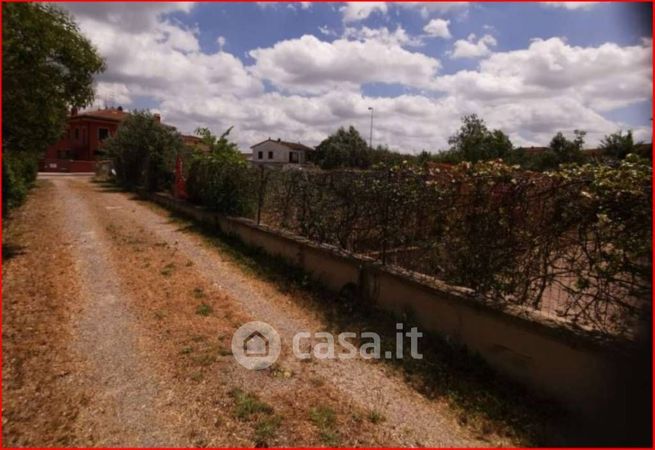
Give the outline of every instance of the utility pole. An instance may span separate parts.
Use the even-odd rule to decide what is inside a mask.
[[[374,111],[373,107],[368,107],[368,111],[369,109],[371,112],[370,134],[369,145],[370,149],[373,149],[372,145],[373,127],[373,111]]]

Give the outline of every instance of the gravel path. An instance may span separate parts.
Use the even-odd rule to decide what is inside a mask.
[[[326,443],[310,413],[318,406],[332,407],[338,418],[334,431],[344,439],[340,442],[356,446],[463,447],[513,444],[493,437],[481,438],[459,424],[454,413],[442,400],[429,400],[408,385],[398,372],[386,364],[359,359],[298,361],[290,350],[292,338],[298,331],[316,332],[330,329],[317,312],[303,306],[303,302],[250,274],[198,234],[187,232],[162,209],[133,199],[131,195],[103,189],[85,176],[41,176],[48,188],[34,191],[37,199],[56,198],[58,203],[45,216],[49,222],[39,224],[59,239],[71,266],[57,279],[69,279],[77,300],[71,303],[64,295],[53,295],[49,301],[70,304],[73,311],[64,325],[66,345],[52,343],[51,352],[70,355],[71,365],[61,383],[77,399],[59,403],[72,413],[50,420],[57,433],[17,432],[6,440],[22,444],[130,447],[249,446],[257,442],[258,425],[267,415],[244,419],[235,415],[234,389],[256,393],[273,407],[276,416],[284,421],[280,430],[264,437],[270,444],[286,446],[320,445]],[[281,336],[283,349],[278,368],[288,377],[265,371],[249,371],[236,363],[227,348],[233,330],[247,320],[261,320],[273,326]],[[12,384],[25,383],[39,389],[37,376],[9,371]],[[217,311],[209,317],[198,315],[195,308],[204,297]],[[20,417],[21,422],[7,422],[13,427],[28,427],[31,419]],[[28,280],[17,294],[28,295],[34,283]],[[367,420],[369,412],[381,413],[382,420]],[[19,275],[27,281],[27,267]],[[57,320],[46,326],[57,330]]]
[[[405,446],[458,446],[485,446],[490,444],[474,437],[457,424],[454,416],[443,403],[426,399],[410,387],[396,374],[384,366],[359,359],[322,361],[309,365],[297,361],[286,352],[283,357],[283,365],[307,376],[318,375],[325,378],[348,400],[375,410],[381,411],[386,419],[384,427],[394,440]],[[327,330],[328,326],[296,304],[293,300],[269,284],[253,278],[210,246],[199,236],[179,231],[179,224],[173,223],[167,215],[129,199],[127,195],[119,193],[101,193],[98,200],[107,204],[107,221],[114,214],[130,215],[137,225],[153,232],[169,245],[173,245],[193,262],[195,268],[218,288],[234,299],[253,319],[267,322],[279,332],[284,346],[289,346],[293,335],[299,331],[313,332]],[[81,180],[56,180],[63,190],[67,190],[68,183],[81,183]],[[84,226],[83,213],[71,214],[80,227]],[[96,273],[104,273],[103,279],[110,269],[101,265]],[[147,401],[151,387],[142,391],[143,400]],[[101,288],[106,292],[116,291],[116,285]],[[123,317],[118,319],[126,326],[130,319]],[[105,312],[110,313],[111,306],[104,306]],[[84,208],[83,203],[70,208]],[[103,310],[90,312],[101,315]],[[105,338],[111,340],[110,330]],[[96,243],[86,245],[99,246],[103,244]]]
[[[110,262],[103,226],[97,222],[89,212],[89,205],[70,186],[71,178],[53,176],[52,181],[62,202],[66,230],[80,276],[82,280],[81,298],[86,300],[78,320],[75,344],[78,351],[88,359],[89,376],[78,376],[78,382],[85,384],[95,395],[90,407],[83,410],[79,419],[81,428],[87,428],[97,446],[128,446],[150,447],[177,446],[182,445],[181,441],[165,424],[165,420],[157,415],[166,393],[157,376],[143,361],[138,352],[139,329],[135,319],[127,307],[128,297]]]

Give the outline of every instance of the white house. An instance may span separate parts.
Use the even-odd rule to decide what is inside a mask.
[[[291,165],[298,165],[305,164],[308,160],[308,153],[315,150],[302,144],[283,141],[279,139],[273,140],[270,138],[251,147],[252,153],[251,161],[255,164],[278,165],[282,166]]]

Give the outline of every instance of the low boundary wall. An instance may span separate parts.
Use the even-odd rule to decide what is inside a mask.
[[[646,346],[628,342],[614,343],[601,342],[588,333],[542,317],[529,316],[525,311],[503,311],[472,298],[469,290],[451,286],[429,277],[380,264],[367,257],[350,254],[332,246],[319,244],[286,232],[259,225],[248,219],[227,217],[163,194],[150,194],[149,199],[173,211],[238,238],[249,246],[261,248],[269,254],[280,256],[290,263],[303,269],[328,289],[339,292],[345,287],[355,287],[366,300],[383,309],[399,315],[409,313],[426,330],[455,340],[478,354],[499,372],[523,384],[538,395],[556,399],[587,424],[598,428],[599,435],[618,436],[633,438],[645,426],[649,431],[652,394],[650,351]]]

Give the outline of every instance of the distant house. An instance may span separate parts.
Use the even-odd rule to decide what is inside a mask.
[[[40,166],[41,171],[89,172],[95,171],[95,162],[101,151],[103,141],[115,133],[120,123],[124,120],[128,113],[123,111],[122,107],[118,107],[79,113],[75,107],[71,112],[66,130],[60,140],[46,149],[45,157]]]
[[[120,107],[114,108],[109,108],[78,113],[77,109],[73,108],[69,117],[67,127],[60,140],[47,148],[44,159],[40,162],[40,170],[51,172],[95,172],[96,162],[102,154],[102,146],[104,141],[115,134],[121,123],[130,114]],[[161,121],[160,114],[153,114],[157,122]]]
[[[308,163],[308,154],[315,150],[300,143],[295,143],[279,140],[281,139],[273,140],[269,138],[267,140],[251,146],[252,153],[251,160],[253,164],[260,164],[276,166],[300,165]]]

